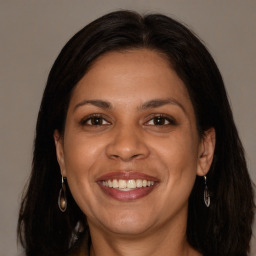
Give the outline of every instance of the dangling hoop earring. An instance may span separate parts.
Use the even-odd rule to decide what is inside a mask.
[[[207,186],[207,178],[205,175],[204,178],[205,185],[204,192],[204,202],[207,208],[208,207],[210,206],[210,195],[209,190]]]
[[[67,204],[66,191],[66,187],[65,182],[63,176],[62,177],[62,186],[59,192],[58,201],[58,205],[61,212],[65,212],[67,208]]]

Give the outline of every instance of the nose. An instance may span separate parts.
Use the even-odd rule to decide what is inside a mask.
[[[146,158],[149,154],[149,148],[148,148],[144,138],[143,135],[136,131],[136,128],[126,127],[119,127],[114,133],[111,137],[111,141],[108,145],[106,149],[106,153],[109,158],[114,159],[119,159],[126,162],[135,159],[142,159]]]

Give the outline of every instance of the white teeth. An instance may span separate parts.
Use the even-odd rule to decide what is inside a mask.
[[[151,181],[139,179],[135,180],[133,179],[129,180],[125,180],[121,179],[120,180],[114,179],[115,180],[102,181],[102,185],[104,186],[113,188],[118,189],[125,191],[128,191],[132,189],[144,187],[148,187],[154,185],[154,181]]]
[[[132,179],[133,180],[129,180],[125,183],[127,183],[127,188],[136,188],[136,181]]]
[[[108,185],[109,187],[113,187],[113,184],[111,180],[108,180]]]
[[[122,189],[126,188],[127,186],[125,185],[127,185],[125,180],[119,180],[119,188]]]
[[[103,181],[103,185],[108,187],[108,182],[107,181]]]
[[[119,182],[115,179],[114,178],[112,185],[113,183],[113,188],[118,188],[119,186]],[[104,185],[104,184],[103,183],[103,185]]]
[[[141,186],[142,188],[142,181],[143,180],[140,179],[136,180],[136,187],[140,188]]]

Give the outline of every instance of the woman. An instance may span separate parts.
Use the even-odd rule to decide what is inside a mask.
[[[213,59],[205,47],[193,33],[177,21],[162,15],[148,15],[143,17],[136,13],[125,11],[119,11],[104,16],[96,20],[77,33],[65,46],[55,62],[49,76],[39,112],[36,132],[32,173],[20,210],[18,233],[28,255],[182,255],[248,255],[254,209],[252,185],[247,170],[242,146],[233,119],[220,73]]]

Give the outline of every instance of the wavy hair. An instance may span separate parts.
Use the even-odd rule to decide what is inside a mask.
[[[251,181],[247,170],[244,152],[233,118],[221,75],[212,57],[198,37],[185,26],[173,19],[160,14],[153,14],[142,16],[132,11],[117,11],[106,15],[92,22],[72,37],[59,54],[50,72],[43,96],[37,121],[32,168],[32,172],[21,203],[18,225],[18,236],[24,248],[27,256],[55,255],[67,255],[79,245],[84,237],[88,235],[88,244],[90,244],[90,234],[84,215],[75,202],[68,190],[68,210],[64,213],[60,212],[57,202],[59,190],[61,186],[61,176],[59,166],[57,162],[53,135],[55,128],[62,134],[65,128],[65,121],[70,99],[74,88],[97,58],[107,52],[146,48],[164,54],[174,70],[183,81],[189,93],[196,115],[197,126],[199,135],[203,137],[204,131],[213,126],[216,132],[216,145],[213,163],[208,174],[208,186],[211,192],[211,205],[207,209],[203,203],[203,193],[204,185],[202,177],[197,177],[189,200],[187,231],[187,240],[194,248],[206,256],[237,256],[247,255],[252,233],[251,227],[254,214],[253,190]]]

